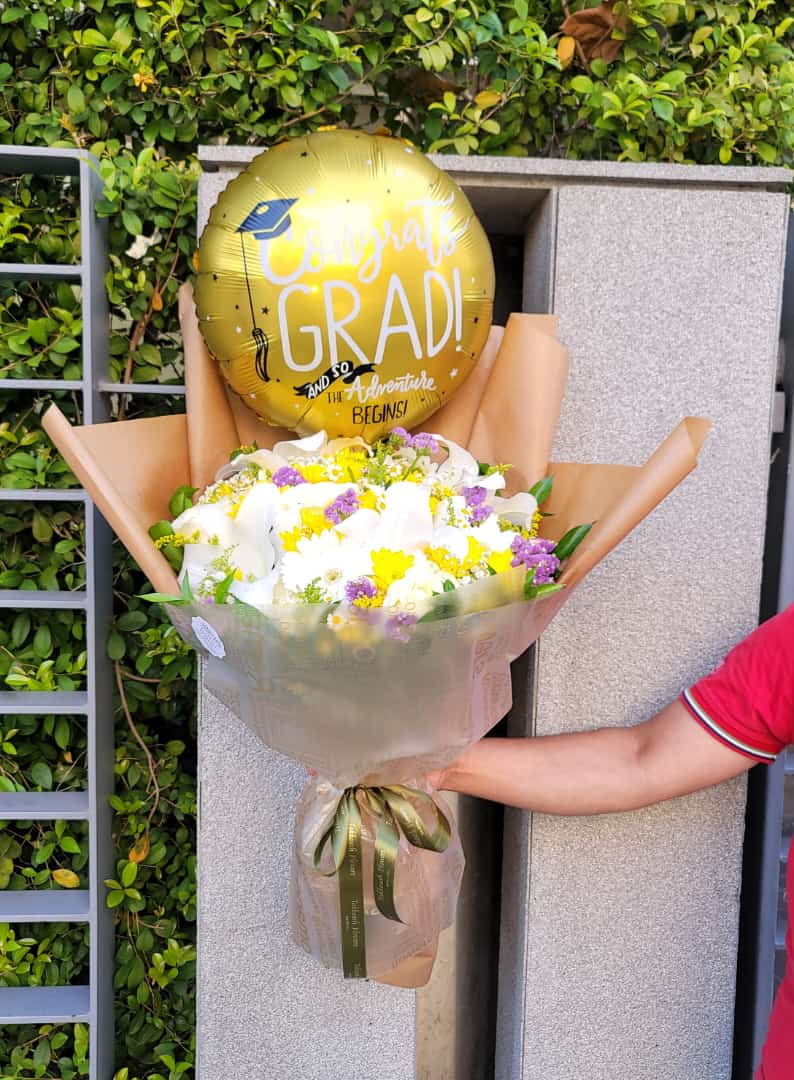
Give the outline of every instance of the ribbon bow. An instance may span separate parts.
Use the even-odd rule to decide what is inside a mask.
[[[314,868],[326,876],[339,875],[339,887],[343,972],[345,978],[363,978],[367,976],[362,865],[362,808],[371,813],[377,822],[374,850],[373,881],[374,898],[379,912],[389,920],[401,922],[395,906],[394,889],[396,863],[401,831],[412,846],[440,853],[447,849],[451,834],[450,822],[429,794],[403,785],[369,787],[359,785],[345,789],[338,802],[332,820],[314,850]],[[435,823],[433,831],[429,831],[416,807],[417,802],[433,812]],[[329,872],[321,869],[321,860],[330,840],[334,867]]]

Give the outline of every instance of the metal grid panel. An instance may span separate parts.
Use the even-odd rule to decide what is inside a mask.
[[[0,989],[0,1024],[88,1022],[90,1033],[90,1080],[109,1080],[113,1072],[113,918],[106,906],[103,881],[112,875],[111,813],[108,800],[113,784],[112,674],[105,650],[111,613],[111,537],[106,524],[83,490],[0,490],[0,501],[63,501],[83,504],[85,515],[87,578],[85,591],[59,592],[0,590],[0,609],[76,609],[85,611],[88,670],[86,692],[0,693],[0,714],[77,714],[86,716],[88,747],[88,787],[85,792],[9,793],[0,794],[0,817],[9,820],[86,820],[89,824],[88,890],[0,893],[0,921],[85,922],[89,928],[89,985]],[[40,174],[76,176],[79,184],[81,261],[76,265],[37,265],[0,263],[0,280],[73,282],[81,286],[82,322],[82,378],[78,380],[2,379],[0,390],[78,390],[82,395],[84,422],[95,423],[107,419],[107,406],[99,380],[107,379],[108,317],[104,280],[107,262],[105,229],[94,212],[101,188],[96,161],[81,151],[0,146],[0,173],[8,175]]]

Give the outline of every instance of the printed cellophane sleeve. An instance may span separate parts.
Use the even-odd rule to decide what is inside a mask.
[[[535,640],[577,584],[693,469],[710,425],[704,419],[685,418],[642,466],[549,462],[567,377],[568,353],[558,341],[554,316],[513,314],[504,329],[495,326],[477,366],[460,390],[425,427],[468,448],[479,460],[513,465],[507,475],[509,492],[526,489],[551,470],[555,479],[541,533],[556,540],[574,525],[592,521],[596,524],[564,568],[565,590],[534,602],[519,602],[497,578],[473,587],[449,618],[416,626],[404,641],[354,640],[333,632],[304,609],[282,609],[258,620],[225,606],[200,611],[223,643],[223,656],[211,655],[192,629],[198,607],[168,608],[181,633],[205,655],[205,684],[267,744],[317,770],[320,775],[309,782],[298,806],[293,863],[292,916],[294,940],[324,963],[340,967],[339,902],[335,878],[323,876],[313,865],[318,836],[326,829],[342,791],[354,784],[404,784],[448,763],[489,730],[511,707],[509,664]],[[205,488],[236,446],[253,443],[269,448],[290,434],[265,425],[226,388],[200,334],[189,285],[180,291],[180,315],[185,349],[186,415],[72,427],[54,404],[43,417],[44,428],[158,592],[178,593],[176,576],[147,533],[152,522],[167,517],[170,494],[182,483]],[[419,850],[400,835],[394,895],[402,923],[383,918],[364,893],[368,974],[402,985],[420,986],[429,976],[437,935],[452,919],[464,862],[455,828],[445,853]],[[372,861],[372,819],[363,812],[364,873]]]

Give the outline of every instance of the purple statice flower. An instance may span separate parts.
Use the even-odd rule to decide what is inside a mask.
[[[432,454],[439,452],[439,445],[436,439],[431,434],[421,432],[412,437],[409,444],[412,449],[419,451],[426,451]]]
[[[361,577],[346,583],[345,588],[345,595],[348,603],[354,604],[361,599],[372,599],[377,594],[377,590],[372,581],[365,577]]]
[[[391,436],[402,445],[416,451],[424,451],[434,454],[438,452],[439,448],[438,441],[431,435],[427,433],[421,433],[411,436],[405,428],[397,427],[392,430]]]
[[[417,616],[407,613],[399,613],[389,618],[386,624],[386,632],[389,637],[402,642],[407,642],[409,639],[409,631],[417,622]]]
[[[478,485],[471,487],[462,487],[461,493],[465,499],[468,506],[473,507],[479,506],[484,502],[487,495],[487,489]]]
[[[348,488],[347,490],[335,498],[329,505],[324,508],[324,517],[333,524],[338,525],[345,518],[356,512],[359,508],[359,503],[358,498],[353,488]]]
[[[492,511],[485,503],[487,495],[487,490],[483,487],[478,485],[471,487],[462,487],[461,492],[466,501],[466,504],[470,511],[470,519],[472,523],[476,525],[480,524],[484,521],[491,515]]]
[[[290,466],[282,466],[273,474],[272,481],[278,488],[297,486],[307,482],[298,470]]]
[[[541,585],[550,583],[560,566],[560,561],[553,553],[555,542],[538,538],[528,539],[518,536],[511,543],[511,550],[514,556],[511,564],[514,568],[523,565],[529,570],[534,568],[535,572],[533,580],[533,585]]]

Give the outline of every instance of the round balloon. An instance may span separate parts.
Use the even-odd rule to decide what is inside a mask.
[[[196,301],[201,330],[232,389],[266,422],[307,434],[324,428],[331,436],[361,435],[370,440],[397,426],[419,426],[455,392],[472,369],[487,338],[492,316],[494,272],[489,242],[465,195],[448,176],[404,140],[343,130],[322,132],[280,143],[259,156],[227,186],[212,211],[200,242]]]

